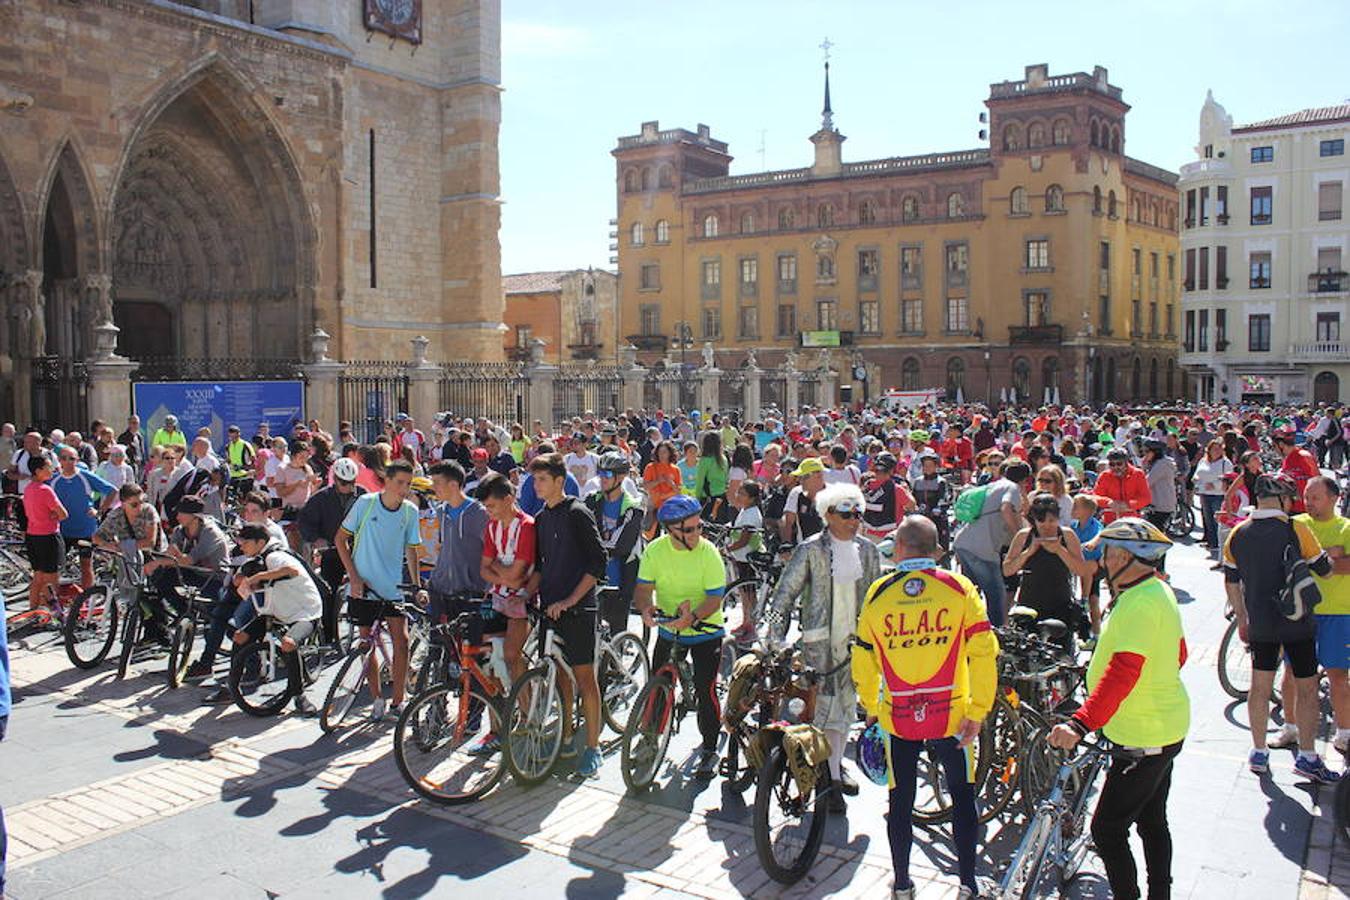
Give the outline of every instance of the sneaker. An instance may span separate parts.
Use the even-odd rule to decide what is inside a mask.
[[[198,660],[189,666],[185,676],[187,680],[199,680],[207,677],[212,674],[212,665],[202,660]]]
[[[892,900],[914,900],[915,896],[915,888],[912,884],[910,887],[903,889],[895,888],[892,892]]]
[[[563,738],[558,757],[559,760],[572,760],[577,758],[578,754],[575,741],[575,735],[570,735]]]
[[[1296,731],[1282,729],[1273,739],[1267,739],[1267,749],[1289,749],[1298,747],[1298,735]]]
[[[701,778],[711,778],[716,774],[719,755],[715,749],[700,749],[694,770],[695,776]]]
[[[577,768],[577,774],[584,778],[593,778],[597,776],[602,763],[602,757],[598,748],[588,748],[582,753],[580,763]]]
[[[958,888],[957,900],[974,900],[980,896],[977,890],[964,885],[963,885]]]
[[[204,696],[202,702],[211,705],[220,705],[232,702],[233,698],[228,688],[224,686],[219,686]]]
[[[386,701],[382,698],[378,698],[373,701],[369,717],[371,722],[379,722],[384,718],[386,711]]]
[[[859,785],[847,772],[841,765],[839,782],[841,793],[846,796],[857,796],[860,790]]]
[[[1269,752],[1266,750],[1261,750],[1253,749],[1249,754],[1249,759],[1248,763],[1250,771],[1257,774],[1265,774],[1269,772]]]
[[[303,695],[295,697],[294,707],[298,715],[305,717],[313,717],[318,715],[318,709]]]
[[[404,708],[404,703],[391,703],[387,709],[387,715],[396,720],[400,717]]]
[[[1308,780],[1319,784],[1332,785],[1337,783],[1341,777],[1341,774],[1328,768],[1323,760],[1319,757],[1308,758],[1301,756],[1295,762],[1294,770],[1296,775],[1302,776]]]
[[[478,756],[488,756],[498,752],[501,747],[500,737],[494,733],[488,733],[472,744],[466,751],[469,755]]]

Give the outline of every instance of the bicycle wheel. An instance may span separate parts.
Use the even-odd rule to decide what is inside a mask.
[[[1218,677],[1223,690],[1230,696],[1238,700],[1246,700],[1251,683],[1250,655],[1247,646],[1239,637],[1236,618],[1229,623],[1221,642],[1218,655]]]
[[[650,786],[665,759],[671,736],[675,699],[674,687],[668,677],[663,674],[650,679],[634,701],[622,736],[621,771],[625,784],[629,790],[636,792],[644,790]]]
[[[124,679],[128,673],[137,642],[140,636],[142,612],[138,600],[134,599],[128,605],[123,625],[121,638],[122,642],[119,655],[117,675],[118,680]]]
[[[560,753],[563,739],[563,703],[551,666],[540,666],[528,671],[513,685],[507,708],[510,724],[504,743],[506,762],[514,778],[522,784],[537,785],[548,777]]]
[[[724,638],[722,644],[719,657],[717,681],[715,685],[715,690],[718,698],[719,706],[725,699],[726,691],[733,676],[735,664],[740,655],[736,642],[732,639]]]
[[[628,632],[622,632],[602,649],[597,675],[603,718],[610,729],[620,734],[624,731],[632,704],[642,687],[649,680],[650,666],[645,647],[637,636]]]
[[[291,697],[288,673],[289,665],[275,643],[267,640],[255,640],[241,647],[237,647],[232,655],[229,676],[229,687],[235,703],[243,712],[256,717],[269,717],[279,714]]]
[[[1000,694],[984,724],[980,738],[981,752],[976,774],[977,780],[976,798],[979,823],[988,823],[1002,814],[1016,794],[1021,773],[1020,761],[1023,754],[1023,726],[1018,711]]]
[[[167,667],[167,680],[170,689],[177,689],[183,682],[188,666],[195,637],[196,623],[190,613],[179,618],[175,623],[170,633],[170,648]]]
[[[480,685],[473,683],[468,691],[452,692],[446,684],[420,694],[401,714],[395,728],[394,757],[400,772],[411,788],[420,796],[435,803],[453,805],[473,801],[488,793],[501,780],[505,755],[498,748],[487,752],[473,752],[486,741],[501,734],[501,700],[486,695]]]
[[[6,599],[16,599],[27,594],[32,575],[31,568],[24,558],[5,550],[0,552],[0,591]]]
[[[939,760],[926,746],[919,754],[916,770],[916,793],[912,816],[914,822],[927,825],[937,824],[947,821],[952,815],[950,796],[946,783],[946,773]]]
[[[324,733],[331,733],[339,727],[363,696],[367,696],[367,652],[358,641],[341,665],[327,693],[321,710],[320,725]]]
[[[730,788],[741,794],[753,784],[758,773],[748,760],[745,748],[755,732],[741,725],[728,733],[725,754],[718,769]]]
[[[788,885],[796,883],[809,871],[819,851],[828,817],[828,792],[834,789],[829,782],[828,770],[824,764],[817,767],[817,784],[812,793],[803,794],[788,767],[786,755],[780,743],[771,749],[759,773],[753,811],[752,827],[758,856],[766,873],[776,881]]]
[[[1038,889],[1047,868],[1046,854],[1049,848],[1052,830],[1056,825],[1052,811],[1046,811],[1037,814],[1033,817],[1000,884],[998,896],[1006,898],[1018,897],[1024,900],[1039,896]]]
[[[69,608],[64,625],[64,639],[66,652],[73,665],[81,669],[91,669],[99,665],[107,656],[117,635],[118,617],[118,606],[107,584],[97,584],[81,594]]]

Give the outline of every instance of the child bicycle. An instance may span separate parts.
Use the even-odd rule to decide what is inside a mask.
[[[317,680],[324,666],[325,654],[318,620],[284,623],[264,614],[240,630],[251,638],[232,652],[227,687],[235,704],[246,714],[257,717],[277,716],[293,698],[299,712],[313,714],[313,708],[304,701],[304,690]],[[288,640],[295,645],[289,652],[282,648]],[[249,598],[257,611],[257,599]]]

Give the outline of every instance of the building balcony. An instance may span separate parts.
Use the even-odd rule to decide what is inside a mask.
[[[635,334],[627,336],[627,342],[640,351],[663,351],[668,347],[669,339],[666,335],[656,334]]]
[[[1009,342],[1013,345],[1039,345],[1052,344],[1057,345],[1063,343],[1063,326],[1059,324],[1048,324],[1029,326],[1009,326]]]
[[[1312,360],[1329,361],[1335,359],[1350,361],[1350,341],[1320,341],[1295,343],[1291,345],[1291,358],[1301,360]]]
[[[526,346],[512,346],[506,350],[506,357],[508,361],[520,363],[525,363],[531,361],[531,354],[530,347]]]
[[[1180,169],[1180,177],[1182,181],[1188,181],[1199,178],[1225,175],[1231,173],[1231,166],[1228,160],[1223,158],[1206,158],[1182,165]]]
[[[1308,293],[1333,293],[1350,291],[1350,275],[1343,271],[1327,272],[1313,273],[1308,276]]]
[[[573,359],[578,360],[596,360],[600,359],[603,348],[603,344],[599,343],[580,343],[567,345]]]

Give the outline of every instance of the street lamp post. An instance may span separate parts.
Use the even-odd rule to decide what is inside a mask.
[[[692,331],[687,321],[681,321],[676,325],[675,339],[680,351],[680,396],[678,405],[683,407],[685,397],[687,393],[687,376],[686,351],[692,344]]]
[[[993,408],[992,393],[991,362],[991,352],[987,349],[983,352],[983,356],[986,369],[986,396],[989,407]]]

